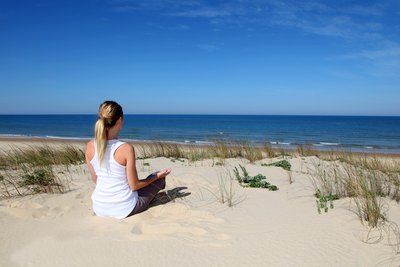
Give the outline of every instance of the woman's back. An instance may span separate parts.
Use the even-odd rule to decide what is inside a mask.
[[[95,150],[94,158],[90,162],[97,176],[96,187],[92,195],[93,207],[94,212],[99,216],[109,216],[121,219],[129,215],[135,206],[139,195],[129,187],[126,175],[126,167],[118,163],[114,158],[116,150],[125,143],[115,139],[113,140],[108,140],[102,164],[100,164],[95,142],[94,144]]]

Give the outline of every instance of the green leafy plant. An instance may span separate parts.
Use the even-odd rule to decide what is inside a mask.
[[[265,188],[271,191],[275,191],[279,188],[275,185],[273,185],[267,181],[265,176],[261,174],[257,174],[256,176],[250,176],[244,166],[240,165],[239,166],[243,174],[241,175],[237,167],[235,167],[233,171],[237,180],[238,180],[239,184],[244,187],[261,188]]]
[[[317,206],[318,213],[321,214],[321,210],[323,210],[327,213],[329,208],[332,209],[334,208],[333,201],[339,199],[339,197],[330,193],[329,195],[323,195],[319,189],[318,189],[316,193],[315,194]],[[329,202],[329,206],[328,204]]]
[[[37,193],[40,192],[53,193],[56,191],[63,192],[64,190],[63,186],[58,181],[51,168],[40,168],[28,173],[27,173],[22,176],[22,181],[18,184],[23,187],[29,187],[32,191]]]
[[[264,163],[260,165],[265,166],[274,166],[283,168],[285,170],[290,171],[291,169],[291,165],[289,161],[285,160],[283,160],[269,164],[266,164]]]

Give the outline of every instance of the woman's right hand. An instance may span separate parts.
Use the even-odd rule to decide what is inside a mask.
[[[162,171],[157,172],[156,175],[158,179],[164,178],[169,174],[171,173],[171,169],[169,168],[167,169],[166,169]]]

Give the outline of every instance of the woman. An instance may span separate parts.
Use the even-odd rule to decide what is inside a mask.
[[[123,126],[123,114],[122,107],[117,103],[113,101],[106,101],[99,106],[98,119],[95,126],[95,139],[90,141],[87,145],[86,152],[86,162],[89,168],[92,179],[96,183],[96,187],[92,195],[93,210],[97,216],[107,216],[121,219],[141,212],[147,209],[150,203],[158,192],[165,187],[165,177],[172,171],[168,169],[153,174],[143,180],[138,179],[135,161],[135,152],[133,146],[118,140],[118,135]]]

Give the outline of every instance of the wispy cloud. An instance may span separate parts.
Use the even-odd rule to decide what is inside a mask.
[[[190,10],[173,13],[171,13],[168,15],[180,17],[199,18],[209,18],[222,17],[231,15],[229,11],[225,10],[221,10],[214,8],[201,8],[203,9],[194,10]]]
[[[177,10],[189,8],[190,9],[199,6],[199,2],[190,0],[183,1],[175,0],[109,0],[112,6],[114,11],[123,12],[131,12],[147,10],[150,11],[158,11]]]
[[[171,27],[170,29],[172,30],[176,30],[185,31],[190,29],[190,26],[183,24],[179,24],[179,25]]]
[[[399,47],[385,45],[390,39],[387,34],[389,27],[398,28],[398,25],[388,25],[385,20],[385,13],[390,12],[393,16],[400,13],[395,9],[400,7],[396,4],[392,11],[390,3],[382,2],[356,4],[343,1],[322,1],[314,0],[304,1],[282,0],[241,0],[219,1],[191,0],[184,1],[180,0],[108,0],[113,2],[114,10],[126,12],[146,11],[163,16],[184,19],[183,24],[189,24],[194,19],[210,23],[215,31],[220,31],[227,27],[238,27],[246,31],[250,28],[256,30],[270,27],[296,29],[309,34],[334,38],[339,38],[360,43],[368,43],[371,49],[359,52],[341,56],[341,59],[349,59],[362,58],[374,60],[384,57],[398,57]],[[211,46],[199,46],[200,49],[211,51],[216,49]]]
[[[349,14],[361,16],[383,16],[384,14],[384,9],[385,9],[384,5],[380,4],[374,4],[370,6],[360,5],[351,5],[344,9],[343,12]]]
[[[321,1],[309,1],[273,0],[250,0],[244,1],[238,0],[234,0],[223,2],[215,2],[211,3],[203,0],[189,0],[185,1],[175,0],[113,0],[114,10],[119,12],[152,11],[165,16],[187,18],[194,18],[207,20],[214,25],[237,25],[256,26],[271,25],[275,26],[296,28],[312,34],[327,36],[346,38],[374,38],[379,37],[379,32],[382,26],[379,20],[384,14],[385,10],[384,4],[373,4],[357,5],[351,4]]]
[[[366,71],[368,75],[378,77],[392,77],[398,79],[400,76],[400,44],[389,42],[380,47],[376,49],[364,50],[339,56],[333,57],[332,60],[341,61],[341,60],[348,61],[353,61],[364,60],[368,61],[367,69]]]
[[[398,44],[392,44],[388,46],[380,49],[372,50],[365,50],[360,52],[354,53],[349,54],[336,57],[336,59],[360,59],[379,60],[385,58],[392,58],[399,57],[399,61],[400,59],[400,45]]]
[[[197,47],[198,48],[204,51],[209,52],[213,52],[217,50],[218,50],[219,47],[215,45],[209,44],[198,44]]]

